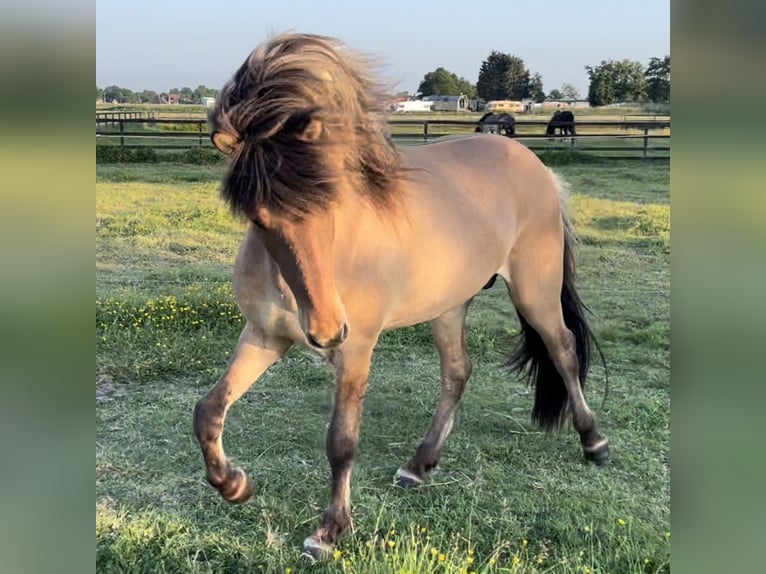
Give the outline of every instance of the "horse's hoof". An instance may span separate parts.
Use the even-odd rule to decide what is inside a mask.
[[[589,449],[583,449],[585,459],[597,466],[603,466],[609,461],[610,455],[608,442],[604,439],[603,443],[597,445]]]
[[[334,547],[330,544],[322,542],[314,537],[307,537],[303,543],[303,550],[300,556],[313,562],[322,561],[332,558]]]
[[[233,504],[243,503],[250,499],[254,492],[254,485],[252,480],[241,468],[235,468],[228,480],[218,489],[225,500]]]
[[[400,467],[396,472],[395,477],[395,482],[399,487],[406,488],[414,488],[420,486],[425,482],[422,479],[413,473]]]

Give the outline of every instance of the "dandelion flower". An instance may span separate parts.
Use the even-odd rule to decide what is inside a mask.
[[[342,551],[338,549],[335,549],[333,553],[333,557],[336,561],[342,554]]]
[[[474,562],[474,558],[472,556],[468,556],[467,560],[466,561],[469,565],[473,563]]]
[[[441,562],[447,561],[446,560],[446,555],[442,553],[441,552],[438,556],[438,560]]]
[[[396,542],[393,540],[389,540],[388,539],[387,544],[389,548],[393,548],[395,546]]]
[[[518,556],[519,555],[514,555],[512,561],[514,565],[516,565],[520,564],[521,560]]]
[[[428,530],[424,527],[421,527],[420,529],[420,533],[424,533]]]
[[[625,526],[626,522],[621,518],[617,520],[617,521],[620,526]]]

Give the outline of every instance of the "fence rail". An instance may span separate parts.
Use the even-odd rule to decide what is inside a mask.
[[[670,120],[589,120],[575,121],[575,129],[581,133],[564,139],[559,136],[546,136],[545,129],[550,123],[546,120],[519,119],[515,121],[516,134],[510,137],[521,140],[533,151],[573,150],[580,152],[622,152],[632,154],[628,156],[605,156],[625,158],[667,158],[670,150],[669,143],[670,135],[665,131],[670,129]],[[160,150],[181,150],[202,147],[211,147],[206,119],[185,119],[155,118],[151,112],[98,112],[96,118],[96,131],[97,143],[132,148],[151,147]],[[474,120],[454,119],[402,119],[394,118],[388,121],[393,139],[403,145],[414,145],[436,140],[445,136],[471,134],[478,123]],[[407,131],[407,127],[420,128]],[[174,125],[178,129],[167,129]]]

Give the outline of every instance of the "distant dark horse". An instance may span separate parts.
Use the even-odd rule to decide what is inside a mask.
[[[515,118],[511,115],[506,113],[500,114],[495,114],[489,111],[481,117],[474,132],[481,133],[500,134],[509,137],[515,136]]]
[[[559,134],[563,137],[575,136],[576,134],[574,120],[574,115],[571,111],[565,110],[556,110],[548,123],[545,134],[547,136],[554,136],[557,129],[559,130]]]

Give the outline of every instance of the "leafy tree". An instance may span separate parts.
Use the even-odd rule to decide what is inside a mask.
[[[194,103],[194,93],[192,89],[188,87],[183,87],[178,91],[179,97],[179,103],[187,104]]]
[[[570,83],[564,83],[561,88],[561,94],[563,98],[576,100],[580,98],[580,94],[578,89],[574,85]]]
[[[493,50],[480,67],[477,85],[478,96],[487,100],[513,99],[518,100],[528,97],[530,93],[530,84],[531,80],[529,71],[525,67],[522,59],[512,55],[499,52]]]
[[[588,95],[588,100],[592,106],[607,105],[616,102],[638,102],[646,100],[646,79],[644,73],[644,66],[640,63],[625,59],[620,61],[602,61],[600,65],[595,67],[586,66],[590,81]]]
[[[477,91],[476,86],[466,79],[461,76],[459,79],[459,86],[461,93],[470,99],[475,99],[477,96]]]
[[[159,99],[158,95],[155,91],[151,90],[144,90],[137,95],[141,103],[159,103]]]
[[[218,90],[211,88],[209,88],[203,85],[199,85],[193,92],[193,99],[194,103],[200,104],[203,97],[217,97]]]
[[[645,75],[647,88],[647,97],[649,101],[656,102],[669,102],[670,98],[670,56],[666,55],[663,59],[654,57],[650,59]]]
[[[562,92],[558,89],[552,89],[548,95],[548,99],[556,101],[556,100],[560,100],[564,99],[564,96]]]
[[[447,70],[442,67],[440,67],[435,70],[426,74],[425,75],[419,86],[418,91],[422,96],[441,95],[459,95],[463,94],[471,98],[475,97],[476,93],[475,87],[468,81]]]
[[[528,93],[527,97],[538,103],[545,101],[545,94],[543,90],[543,83],[541,75],[539,73],[535,73],[530,77],[528,85]]]
[[[138,103],[138,97],[133,91],[127,88],[122,88],[115,85],[104,88],[103,95],[104,101],[110,103],[113,101],[120,103]]]

